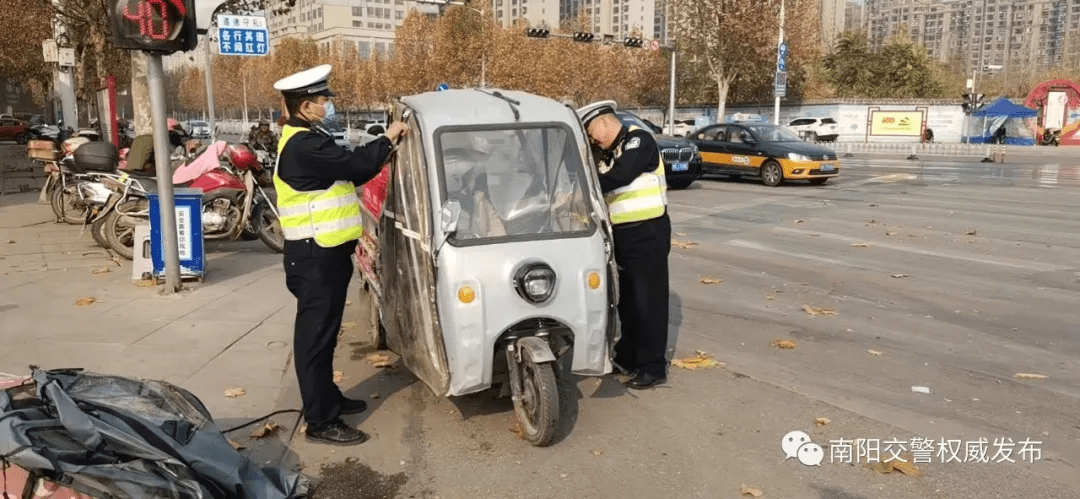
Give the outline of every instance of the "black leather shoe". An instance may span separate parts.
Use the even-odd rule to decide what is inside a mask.
[[[312,442],[346,446],[360,444],[368,440],[369,436],[363,432],[346,424],[339,418],[328,423],[315,427],[309,426],[306,431],[306,439]]]
[[[642,390],[643,389],[649,389],[662,384],[666,383],[666,378],[662,376],[658,376],[644,373],[639,373],[627,381],[626,385],[630,388]]]
[[[341,408],[341,414],[349,415],[363,413],[367,408],[367,403],[363,400],[355,399],[351,399],[343,397],[340,404]]]

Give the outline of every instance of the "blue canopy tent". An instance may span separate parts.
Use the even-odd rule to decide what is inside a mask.
[[[1005,144],[1014,145],[1035,145],[1035,139],[1032,128],[1026,120],[1033,119],[1039,114],[1037,110],[1014,104],[1005,98],[1001,97],[989,105],[972,114],[968,124],[968,129],[965,138],[967,143],[995,143],[999,139],[1003,139]]]

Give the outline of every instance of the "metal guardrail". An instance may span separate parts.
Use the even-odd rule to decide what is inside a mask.
[[[993,144],[943,143],[893,143],[871,142],[819,142],[814,143],[834,150],[839,157],[850,157],[855,154],[871,154],[904,155],[911,159],[917,159],[921,156],[968,157],[986,158],[993,162],[995,157],[1008,155],[1008,146]]]

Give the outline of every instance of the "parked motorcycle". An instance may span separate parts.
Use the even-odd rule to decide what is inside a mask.
[[[203,191],[202,208],[203,237],[207,240],[224,239],[235,239],[246,233],[256,236],[275,252],[284,252],[284,239],[276,209],[263,188],[267,181],[265,171],[250,148],[243,145],[231,146],[221,142],[210,145],[202,155],[178,168],[173,177],[175,186],[196,189]],[[142,189],[123,189],[113,186],[117,201],[104,219],[104,234],[110,248],[129,260],[133,257],[134,229],[138,224],[149,222],[149,202],[144,190],[153,186],[155,179],[148,174],[132,172],[132,177],[141,183]]]

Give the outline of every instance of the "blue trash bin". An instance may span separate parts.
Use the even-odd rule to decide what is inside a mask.
[[[205,253],[201,219],[202,191],[195,189],[174,189],[174,198],[181,279],[201,279],[205,274]],[[165,270],[162,233],[160,219],[160,206],[159,195],[155,192],[149,193],[151,232],[151,249],[154,278],[164,278]]]

